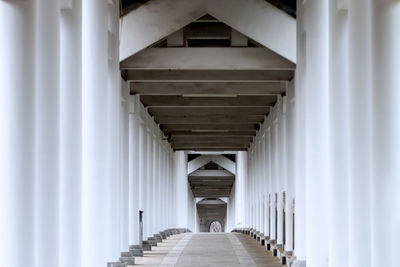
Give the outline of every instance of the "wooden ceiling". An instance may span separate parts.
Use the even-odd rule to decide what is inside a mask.
[[[158,124],[175,150],[216,151],[247,150],[262,122],[279,97],[285,93],[287,84],[294,76],[295,64],[259,44],[210,16],[206,15],[173,34],[121,62],[121,69],[123,77],[130,82],[130,94],[138,94],[143,105]],[[201,40],[200,44],[189,40]],[[227,40],[223,44],[220,40]]]

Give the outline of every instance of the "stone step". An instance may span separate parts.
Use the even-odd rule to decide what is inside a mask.
[[[107,262],[107,267],[125,267],[128,266],[124,263],[120,262],[109,262],[108,264]]]

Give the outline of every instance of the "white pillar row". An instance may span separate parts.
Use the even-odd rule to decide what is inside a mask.
[[[0,256],[2,260],[2,265],[12,267],[24,267],[27,262],[34,263],[34,257],[34,166],[34,118],[35,74],[32,67],[35,63],[35,51],[34,51],[36,14],[34,1],[14,1],[10,2],[0,1],[0,33],[1,37],[0,48],[0,130],[1,134],[0,143],[0,234],[1,238],[0,247]],[[24,254],[21,258],[21,243],[24,248]]]
[[[140,165],[140,156],[141,156],[139,148],[140,144],[139,142],[140,128],[139,122],[137,104],[138,106],[138,97],[132,95],[128,97],[129,101],[129,245],[139,245],[139,221],[140,197],[141,186],[140,179],[140,171],[139,173]]]
[[[347,39],[348,35],[347,26],[347,10],[341,9],[338,4],[338,0],[330,1],[329,8],[329,15],[330,19],[329,24],[330,40],[329,59],[330,63],[329,90],[329,95],[330,115],[329,119],[330,129],[329,167],[328,171],[329,179],[329,230],[329,266],[336,267],[347,267],[348,265],[348,234],[348,217],[349,213],[348,206],[349,197],[348,186],[349,177],[348,168],[348,131],[343,129],[348,129],[348,104],[346,103],[348,87],[348,79],[347,75],[348,71],[348,44]]]
[[[60,232],[59,249],[60,253],[59,260],[60,267],[81,266],[81,200],[82,142],[82,56],[81,48],[82,40],[82,4],[80,0],[74,0],[71,8],[61,10],[60,45],[60,186],[59,197],[60,201],[59,212],[59,221]]]
[[[327,171],[328,167],[329,135],[328,129],[329,125],[329,74],[328,56],[329,54],[329,26],[328,1],[307,1],[306,6],[306,29],[307,33],[306,52],[306,59],[307,63],[306,74],[306,86],[304,92],[307,103],[305,110],[306,122],[306,145],[305,149],[306,163],[306,231],[307,267],[323,267],[328,266],[328,245],[326,241],[328,240],[328,205],[327,201],[328,189],[328,175]]]
[[[59,242],[58,238],[59,224],[58,212],[59,204],[59,174],[60,168],[59,157],[60,141],[59,137],[60,123],[59,111],[60,97],[60,10],[59,0],[39,0],[35,2],[36,4],[36,20],[35,29],[36,39],[34,43],[36,60],[34,67],[35,75],[35,92],[34,96],[35,102],[34,116],[35,140],[35,148],[34,159],[35,167],[34,171],[35,175],[34,223],[35,227],[34,234],[35,238],[34,253],[35,251],[34,266],[58,266],[59,257]]]
[[[349,266],[354,267],[371,267],[371,208],[371,193],[372,153],[372,124],[371,119],[372,115],[371,76],[371,40],[371,0],[364,1],[349,1],[348,5],[348,25],[349,73],[348,71],[349,83],[348,93],[349,127],[349,232]]]
[[[400,199],[398,191],[400,187],[400,116],[399,102],[400,98],[400,79],[398,70],[400,39],[398,32],[400,25],[400,2],[395,0],[374,1],[372,7],[372,49],[373,57],[372,61],[373,71],[373,119],[373,162],[372,193],[371,197],[372,207],[372,230],[371,237],[372,251],[371,266],[375,267],[382,266],[396,266],[398,262],[398,257],[400,234]]]

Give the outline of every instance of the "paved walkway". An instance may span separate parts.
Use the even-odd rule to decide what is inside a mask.
[[[265,247],[260,246],[256,241],[248,236],[237,233],[199,233],[195,234],[189,233],[172,236],[160,243],[149,252],[145,252],[144,257],[136,257],[136,266],[188,266],[192,267],[203,266],[213,266],[217,267],[226,266],[232,267],[237,266],[258,266],[273,267],[282,266],[277,258],[273,257],[270,252],[265,250]]]

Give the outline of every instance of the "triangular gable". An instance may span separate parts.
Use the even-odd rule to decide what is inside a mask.
[[[121,18],[120,55],[120,62],[161,39],[177,31],[193,21],[207,14],[211,15],[233,28],[293,62],[296,62],[296,20],[274,6],[263,0],[157,0],[153,0],[132,11]]]
[[[188,162],[188,175],[189,175],[198,169],[202,167],[210,162],[213,162],[217,164],[234,175],[236,174],[236,163],[226,157],[221,155],[202,155]]]

